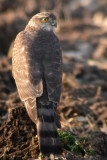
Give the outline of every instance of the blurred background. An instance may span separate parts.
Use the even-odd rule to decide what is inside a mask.
[[[7,55],[11,44],[12,42],[15,38],[17,34],[17,33],[24,29],[30,18],[37,13],[43,11],[50,11],[56,14],[58,21],[58,34],[61,41],[62,50],[66,51],[73,50],[80,51],[86,57],[91,57],[99,58],[101,53],[106,54],[105,52],[106,48],[106,38],[107,34],[106,30],[107,26],[107,1],[105,0],[71,0],[17,0],[0,0],[0,55]],[[101,49],[99,50],[95,50],[99,48]]]
[[[7,151],[8,159],[12,160],[11,153],[19,150],[22,155],[13,153],[14,157],[18,160],[23,158],[34,160],[32,157],[37,157],[39,153],[38,147],[31,152],[29,148],[27,150],[26,148],[37,143],[37,139],[35,139],[36,131],[34,124],[30,120],[21,101],[20,101],[14,81],[12,77],[11,69],[12,69],[11,63],[12,49],[15,37],[19,32],[23,30],[31,17],[37,13],[43,11],[51,11],[57,16],[58,24],[56,31],[58,37],[61,45],[63,56],[63,87],[60,104],[59,103],[58,111],[61,116],[61,123],[63,132],[60,135],[64,141],[64,153],[67,159],[68,160],[107,160],[107,0],[0,0],[0,159],[2,159],[4,155],[4,150],[8,147]],[[22,152],[22,149],[26,149],[26,154]],[[64,139],[64,135],[69,138]]]

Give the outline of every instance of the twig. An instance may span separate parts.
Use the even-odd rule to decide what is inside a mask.
[[[35,144],[31,146],[30,146],[22,150],[22,151],[16,151],[11,153],[7,155],[8,158],[15,155],[22,154],[23,152],[26,152],[28,150],[31,149],[31,151],[38,148],[39,145],[35,145]],[[32,148],[33,147],[33,148]],[[31,148],[32,148],[32,149]]]
[[[95,99],[98,99],[100,97],[102,88],[100,85],[97,89],[97,93],[96,94]]]

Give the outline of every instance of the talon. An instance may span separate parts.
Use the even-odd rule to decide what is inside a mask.
[[[53,160],[55,159],[55,156],[52,154],[50,154],[50,159]]]

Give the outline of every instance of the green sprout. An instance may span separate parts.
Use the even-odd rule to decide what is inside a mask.
[[[41,152],[39,155],[39,158],[44,158],[44,156]]]
[[[73,135],[72,136],[70,132],[60,131],[58,131],[59,136],[61,141],[62,147],[67,150],[72,151],[79,153],[81,153],[83,156],[87,153],[94,154],[95,152],[93,149],[89,150],[84,149],[81,145],[81,142],[87,139],[88,137],[89,136],[78,138],[77,136]]]

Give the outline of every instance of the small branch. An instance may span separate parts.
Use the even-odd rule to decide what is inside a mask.
[[[11,153],[7,155],[6,154],[6,150],[4,153],[0,158],[0,159],[3,158],[5,160],[6,158],[4,157],[10,158],[10,157],[15,155],[19,155],[29,150],[32,151],[35,149],[37,149],[39,145],[34,145],[36,144],[33,145],[26,148],[21,151],[16,151]]]

